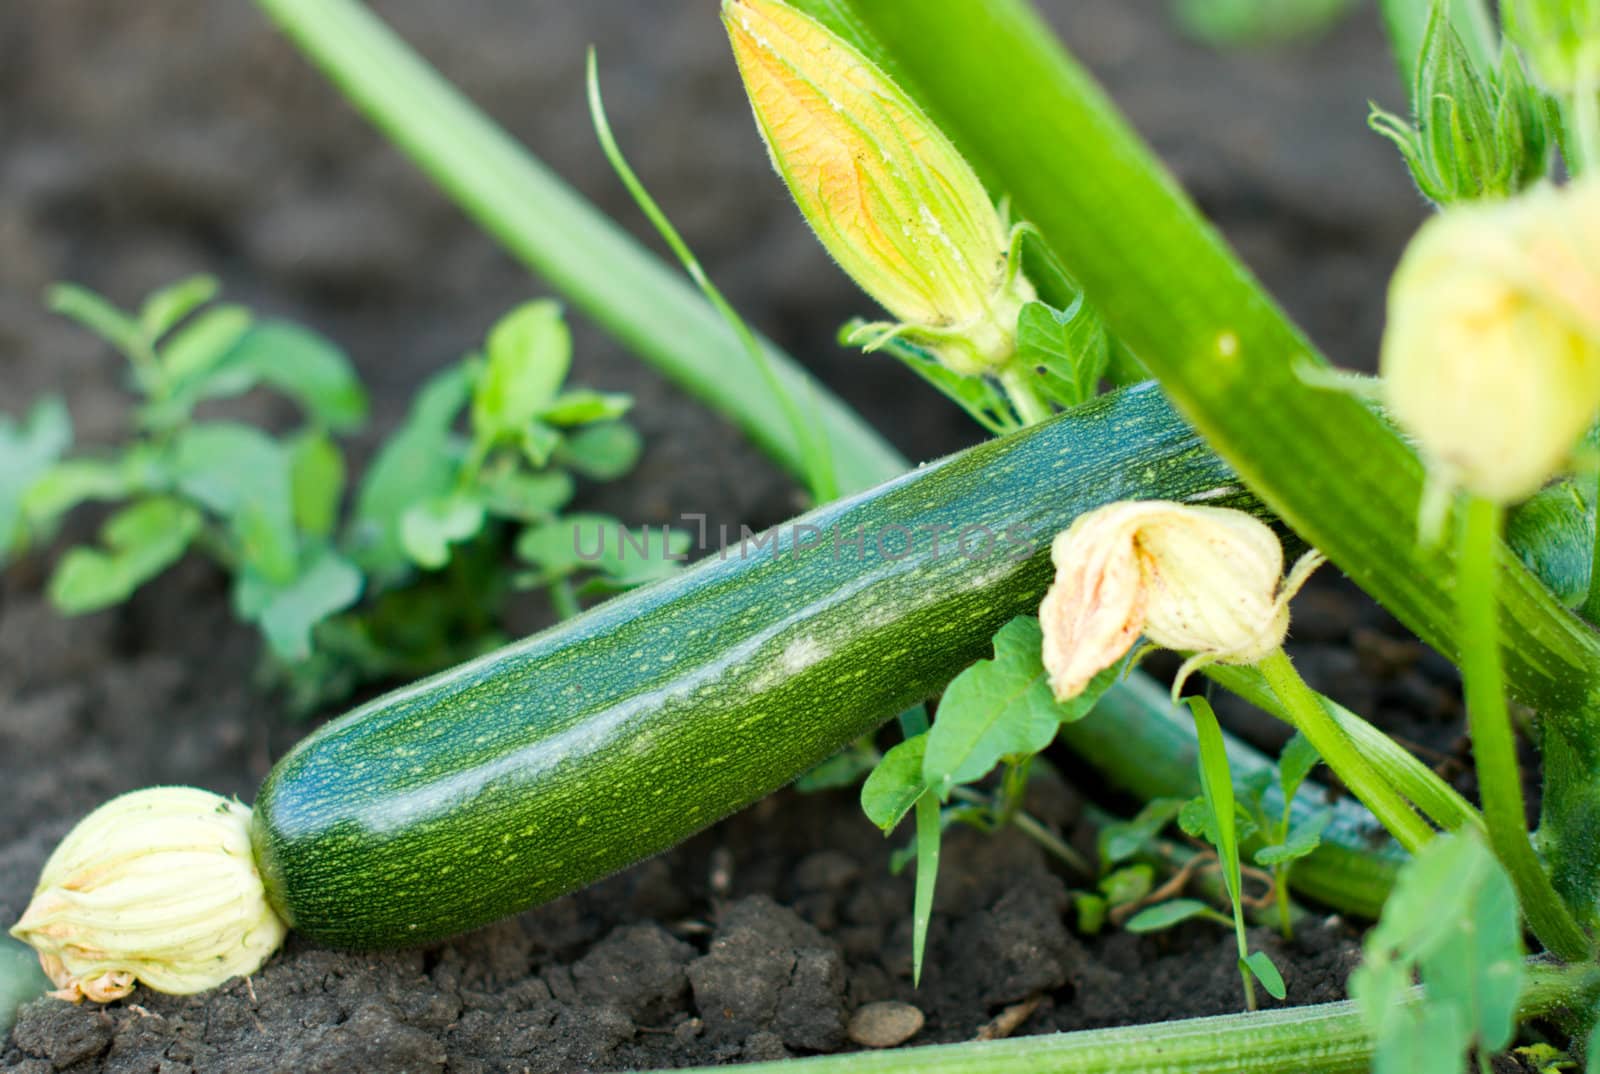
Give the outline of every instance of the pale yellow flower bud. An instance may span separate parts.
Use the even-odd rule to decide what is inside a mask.
[[[188,994],[214,987],[233,977],[253,973],[281,943],[287,929],[268,904],[254,860],[249,835],[250,810],[237,802],[192,788],[163,787],[124,794],[95,810],[72,830],[47,861],[30,905],[10,933],[34,947],[62,999],[108,1002],[130,993],[138,981],[165,993]]]
[[[919,107],[865,56],[816,21],[777,0],[724,0],[722,14],[753,110],[773,162],[807,221],[836,262],[868,293],[902,323],[893,331],[933,352],[948,368],[968,376],[997,370],[1014,355],[1017,316],[1035,292],[1018,270],[1007,230],[979,179],[951,142]]]
[[[1269,527],[1236,510],[1191,506],[1165,501],[1124,501],[1082,515],[1051,545],[1056,577],[1039,609],[1044,660],[1053,694],[1062,701],[1079,695],[1095,675],[1117,663],[1141,635],[1155,646],[1193,654],[1178,680],[1202,663],[1254,664],[1282,645],[1288,627],[1288,602],[1322,558],[1308,553],[1284,581],[1282,547]]]
[[[1588,180],[1562,188],[1542,186],[1511,200],[1457,205],[1429,221],[1411,243],[1392,281],[1381,363],[1385,400],[1394,418],[1411,434],[1442,479],[1505,504],[1529,496],[1564,466],[1576,442],[1600,411],[1600,181]]]

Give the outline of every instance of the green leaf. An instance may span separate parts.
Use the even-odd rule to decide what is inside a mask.
[[[1154,882],[1154,869],[1149,865],[1141,863],[1119,869],[1102,878],[1098,886],[1110,905],[1119,906],[1135,903],[1150,893]]]
[[[276,585],[251,572],[239,576],[235,602],[242,616],[258,623],[274,654],[285,662],[296,663],[308,659],[312,652],[312,630],[318,624],[355,604],[364,589],[362,575],[354,565],[331,550],[326,549],[312,558],[304,570],[288,584]]]
[[[104,550],[82,546],[68,550],[50,580],[49,593],[53,604],[64,614],[73,615],[99,610],[123,602],[142,584],[181,558],[202,523],[200,513],[178,500],[166,497],[144,500],[113,515],[100,532]]]
[[[864,782],[861,793],[861,806],[868,819],[888,835],[929,788],[923,779],[923,759],[928,737],[923,734],[905,740],[889,750]]]
[[[537,416],[550,424],[567,427],[620,418],[632,408],[633,400],[629,395],[617,393],[604,393],[588,390],[577,390],[560,394],[538,412]]]
[[[1037,382],[1048,396],[1064,408],[1071,408],[1094,397],[1101,379],[1105,374],[1110,356],[1109,338],[1100,319],[1080,296],[1069,310],[1057,310],[1041,302],[1030,302],[1022,308],[1017,329],[1017,362],[1041,374]]]
[[[435,375],[419,390],[404,424],[386,441],[371,464],[358,491],[349,540],[351,554],[364,571],[384,584],[408,573],[412,563],[400,540],[401,517],[412,504],[444,495],[454,488],[462,454],[451,429],[470,395],[470,384],[466,369],[458,364]]]
[[[643,445],[639,434],[629,425],[619,422],[607,422],[584,427],[564,439],[553,455],[554,461],[573,470],[581,475],[597,481],[611,481],[631,471],[642,453]]]
[[[541,300],[525,304],[508,313],[492,328],[487,339],[486,358],[474,387],[471,418],[475,439],[484,444],[521,434],[523,429],[554,399],[567,374],[571,363],[571,339],[558,302]]]
[[[510,470],[479,477],[479,492],[487,510],[493,515],[525,522],[547,521],[571,500],[574,490],[573,480],[564,471],[555,470],[537,473]]]
[[[1074,894],[1073,904],[1077,917],[1078,931],[1086,935],[1097,935],[1103,927],[1106,920],[1108,906],[1104,898],[1097,895],[1079,892]]]
[[[188,412],[201,400],[234,397],[261,385],[274,388],[296,402],[311,421],[335,432],[352,432],[364,423],[368,406],[366,394],[347,356],[337,345],[309,329],[286,321],[270,320],[254,323],[214,364],[201,369],[174,388],[172,400],[149,410],[146,419],[158,424]]]
[[[110,344],[125,356],[129,357],[148,348],[148,342],[137,321],[94,292],[73,283],[57,283],[46,291],[46,302],[51,310],[76,322]]]
[[[579,590],[580,595],[618,591],[643,585],[671,575],[680,570],[692,543],[692,536],[684,531],[671,530],[663,526],[653,529],[649,527],[623,529],[614,534],[615,544],[608,543],[601,558],[591,565],[602,574],[587,581]]]
[[[181,428],[174,441],[173,474],[180,492],[227,520],[242,564],[257,570],[275,582],[284,583],[296,576],[298,568],[298,538],[295,530],[289,454],[282,446],[257,428],[237,423],[217,422]]]
[[[559,430],[540,421],[529,421],[521,430],[518,439],[523,457],[536,469],[541,469],[548,464],[552,456],[562,442],[563,437]]]
[[[471,539],[481,532],[486,520],[486,511],[482,501],[466,494],[456,493],[415,503],[406,510],[401,519],[400,537],[403,547],[415,563],[427,569],[441,569],[450,559],[450,545]]]
[[[8,416],[0,415],[0,564],[4,563],[9,555],[25,538],[23,524],[26,511],[26,499],[37,482],[46,478],[59,464],[52,466],[71,444],[73,433],[70,415],[60,398],[52,396],[37,401],[22,422],[17,424]]]
[[[1429,1069],[1461,1070],[1467,1048],[1475,1039],[1487,1052],[1499,1051],[1509,1042],[1515,1027],[1515,1004],[1525,981],[1521,928],[1513,888],[1503,869],[1475,831],[1463,830],[1438,837],[1423,847],[1402,871],[1381,918],[1365,939],[1363,964],[1351,976],[1350,989],[1378,1043],[1379,1068],[1397,1073],[1405,1059],[1422,1053],[1424,1043],[1432,1043],[1440,1056]],[[1407,1016],[1395,1012],[1394,996],[1409,983],[1415,967],[1430,997],[1417,1013]]]
[[[1285,745],[1280,756],[1278,768],[1280,785],[1285,803],[1292,801],[1301,785],[1320,760],[1320,756],[1303,734],[1296,732]]]
[[[1190,34],[1215,45],[1255,44],[1317,35],[1327,30],[1351,8],[1351,0],[1177,0],[1174,6],[1180,23]]]
[[[1288,838],[1281,844],[1262,847],[1254,854],[1255,864],[1267,868],[1298,860],[1310,854],[1320,845],[1322,835],[1332,817],[1331,809],[1324,809],[1314,814],[1307,820],[1291,829]]]
[[[865,736],[799,776],[794,783],[795,788],[802,793],[811,793],[854,785],[862,780],[879,762],[882,756],[873,744],[871,736]]]
[[[1186,804],[1183,799],[1159,798],[1147,803],[1133,819],[1127,821],[1110,824],[1102,828],[1098,840],[1102,865],[1111,865],[1131,857],[1144,847],[1169,823],[1177,817]]]
[[[515,548],[518,557],[541,568],[548,579],[561,577],[583,569],[600,569],[600,564],[609,557],[615,562],[621,534],[625,528],[620,521],[610,516],[590,513],[577,513],[559,518],[550,522],[526,528],[519,536]]]
[[[327,435],[319,430],[310,430],[297,437],[288,445],[292,508],[295,525],[303,532],[313,537],[326,538],[331,536],[337,523],[346,474],[344,459],[339,449]]]
[[[1220,727],[1208,701],[1201,697],[1191,697],[1186,700],[1195,718],[1199,755],[1202,791],[1214,824],[1215,842],[1223,867],[1223,875],[1230,897],[1237,907],[1241,886],[1241,870],[1238,847],[1236,805],[1225,743]]]
[[[170,337],[158,350],[161,365],[169,383],[178,385],[203,379],[227,358],[249,330],[255,318],[247,308],[237,305],[221,305],[205,311]]]
[[[994,658],[975,663],[955,678],[945,690],[928,742],[925,769],[926,780],[946,799],[954,786],[982,779],[1001,759],[1031,756],[1050,743],[1059,725],[1084,716],[1114,675],[1095,680],[1082,695],[1060,706],[1051,693],[1041,656],[1042,636],[1037,619],[1023,615],[1008,622],[994,637]]]
[[[1272,997],[1282,1002],[1286,996],[1286,986],[1281,974],[1267,953],[1263,951],[1254,951],[1240,961],[1240,967],[1254,975]]]
[[[138,317],[138,324],[145,337],[150,340],[158,340],[186,317],[216,296],[220,285],[214,277],[207,275],[193,275],[153,292],[141,305]]]
[[[1139,911],[1127,920],[1123,926],[1124,930],[1133,933],[1147,933],[1161,931],[1197,917],[1210,917],[1216,913],[1211,907],[1198,900],[1183,898],[1156,904]]]
[[[940,860],[940,848],[942,832],[938,799],[931,793],[924,793],[916,802],[916,871],[913,914],[913,987],[919,985],[934,900],[936,881]]]

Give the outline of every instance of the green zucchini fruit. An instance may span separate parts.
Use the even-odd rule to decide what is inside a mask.
[[[624,595],[542,633],[367,704],[314,732],[278,763],[262,787],[252,815],[256,854],[273,905],[294,928],[325,945],[361,949],[405,946],[456,934],[579,887],[662,850],[785,784],[841,747],[942,686],[987,650],[999,625],[1036,607],[1050,578],[1049,539],[1085,510],[1124,498],[1157,498],[1239,504],[1247,501],[1235,479],[1151,385],[1111,394],[1033,429],[971,448],[855,497],[823,507],[655,585]]]

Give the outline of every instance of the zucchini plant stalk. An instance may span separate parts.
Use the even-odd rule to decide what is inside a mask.
[[[1520,904],[1534,933],[1547,948],[1566,960],[1579,961],[1592,957],[1592,945],[1553,886],[1530,841],[1512,726],[1505,698],[1495,600],[1496,565],[1495,554],[1503,517],[1503,507],[1486,497],[1469,494],[1460,524],[1459,551],[1460,576],[1458,583],[1462,637],[1462,669],[1474,759],[1490,843],[1515,884]]]
[[[1371,1069],[1375,1043],[1357,1003],[1346,1001],[1277,1010],[1199,1018],[1156,1024],[1021,1037],[999,1041],[961,1043],[750,1064],[739,1069],[746,1074],[1148,1074],[1153,1071],[1177,1071],[1190,1074],[1352,1074]],[[1569,969],[1535,965],[1517,1006],[1522,1018],[1550,1017],[1581,1004],[1592,985],[1590,968]],[[1419,1008],[1426,1002],[1423,989],[1414,989],[1406,1004]],[[727,1068],[700,1068],[687,1074],[707,1074]]]

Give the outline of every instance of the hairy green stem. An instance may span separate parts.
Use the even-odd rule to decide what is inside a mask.
[[[1462,641],[1462,669],[1470,734],[1485,819],[1491,845],[1512,878],[1531,929],[1548,949],[1570,962],[1590,958],[1591,944],[1554,888],[1530,841],[1514,735],[1505,696],[1495,598],[1497,567],[1495,557],[1504,511],[1495,501],[1469,495],[1460,530],[1458,590]]]
[[[1316,695],[1320,705],[1384,779],[1412,802],[1429,819],[1447,831],[1469,825],[1483,831],[1483,820],[1478,811],[1435,772],[1382,731],[1325,696]],[[1293,725],[1294,721],[1260,672],[1251,668],[1216,664],[1203,669],[1208,678],[1232,691],[1259,708]]]
[[[1143,1025],[896,1050],[872,1051],[740,1066],[740,1074],[1331,1074],[1369,1070],[1374,1047],[1363,1014],[1353,1001]],[[1588,979],[1557,968],[1534,966],[1517,1008],[1522,1018],[1550,1017],[1584,1002]],[[1426,1002],[1422,989],[1415,989],[1405,1001],[1415,1006]],[[727,1068],[701,1068],[688,1074],[706,1074]]]
[[[356,106],[472,217],[511,252],[630,349],[737,424],[760,447],[797,476],[806,477],[806,450],[785,415],[783,402],[748,360],[736,335],[694,288],[517,144],[356,0],[258,0],[259,5]],[[787,394],[810,402],[833,450],[841,493],[860,491],[902,473],[906,464],[868,424],[769,342],[761,342]]]
[[[1321,705],[1319,698],[1304,682],[1284,651],[1279,648],[1256,665],[1296,726],[1355,796],[1365,804],[1392,835],[1408,850],[1414,852],[1434,837],[1435,832],[1356,748],[1351,740]]]
[[[1116,336],[1155,374],[1176,404],[1274,512],[1434,647],[1452,657],[1459,646],[1450,548],[1420,547],[1414,539],[1424,471],[1413,449],[1362,400],[1307,385],[1298,370],[1320,360],[1315,348],[1281,311],[1076,61],[1024,0],[918,0],[797,0],[799,5],[840,27],[873,58],[891,54],[907,89],[939,122],[996,193],[1010,193],[1018,218],[1030,221]],[[1504,583],[1499,590],[1509,679],[1518,696],[1565,726],[1575,746],[1600,754],[1600,730],[1588,705],[1600,692],[1600,637],[1564,608],[1503,548]]]
[[[1434,0],[1380,0],[1379,5],[1385,30],[1389,39],[1399,73],[1409,96],[1415,92],[1416,69]],[[1500,34],[1483,0],[1447,0],[1451,22],[1479,71],[1487,74],[1497,68]],[[1410,103],[1415,114],[1418,102],[1412,99]]]

